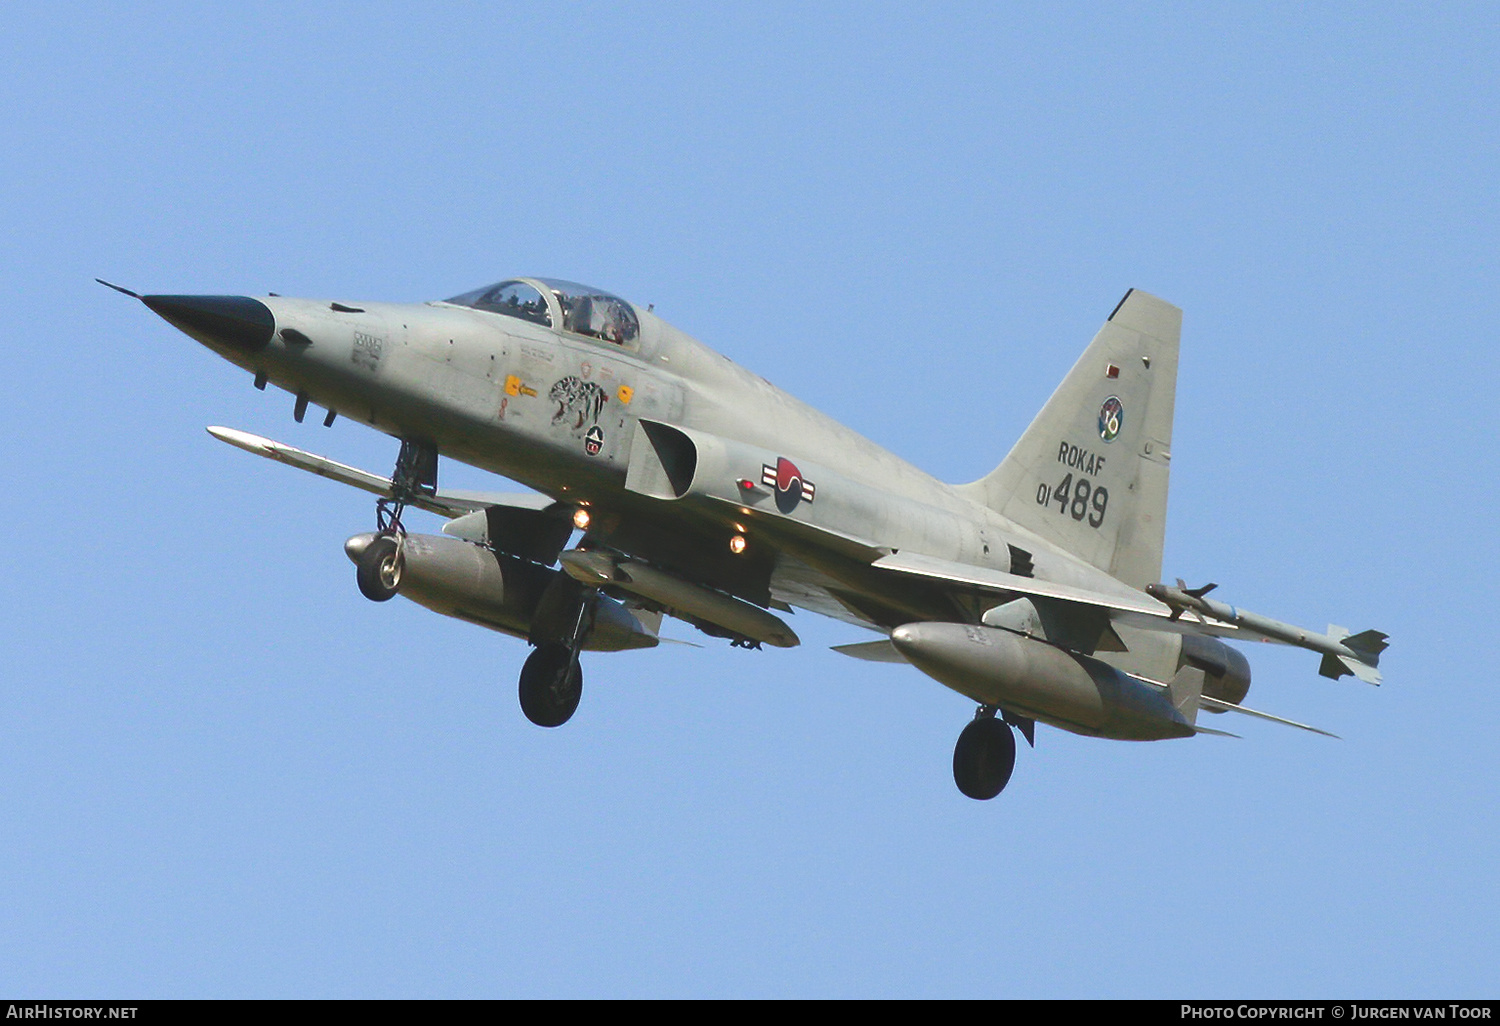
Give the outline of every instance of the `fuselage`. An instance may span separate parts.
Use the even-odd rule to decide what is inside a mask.
[[[269,296],[258,299],[271,311],[277,329],[265,347],[251,352],[193,333],[227,359],[300,398],[398,437],[424,440],[451,458],[507,477],[558,499],[613,508],[638,506],[642,500],[625,489],[636,422],[645,420],[678,425],[745,444],[793,461],[820,491],[817,502],[789,515],[824,519],[823,526],[879,546],[1009,571],[1013,546],[1026,550],[1038,578],[1115,591],[1125,586],[1055,547],[716,352],[648,311],[631,307],[640,328],[626,344],[450,302],[410,304],[316,300]],[[858,486],[860,501],[835,502],[840,482]],[[554,304],[552,320],[564,321]]]
[[[1134,329],[1108,325],[1065,383],[1060,396],[1092,368],[1109,397],[1086,397],[1060,416],[1045,410],[998,471],[971,485],[949,486],[729,360],[658,317],[604,292],[550,279],[514,279],[446,301],[410,304],[261,297],[146,296],[146,305],[222,356],[295,397],[299,421],[311,405],[368,424],[409,444],[512,479],[550,497],[586,534],[556,570],[537,569],[536,603],[499,624],[459,607],[452,581],[474,577],[467,564],[456,571],[418,546],[410,587],[421,590],[427,568],[430,607],[529,638],[542,659],[553,651],[537,639],[552,581],[569,575],[590,588],[629,592],[720,637],[795,646],[797,637],[766,610],[799,606],[883,632],[908,662],[979,703],[1080,733],[1140,739],[1193,733],[1161,689],[1182,664],[1178,634],[1103,622],[1095,614],[1004,597],[1028,594],[1024,577],[1095,596],[1141,596],[1098,556],[1129,519],[1135,480],[1120,469],[1165,460],[1175,368],[1175,328],[1159,350],[1138,349]],[[1104,456],[1079,464],[1098,408],[1102,445],[1115,440],[1125,408],[1135,431],[1148,430],[1154,352],[1164,383],[1163,419],[1134,456],[1127,446]],[[516,551],[488,538],[503,575]],[[1069,476],[1051,492],[1031,479],[1052,480],[1054,458]],[[639,642],[639,623],[623,613],[625,648]],[[915,556],[941,569],[926,577],[909,573]],[[352,558],[382,551],[368,535]],[[1026,446],[1042,422],[1048,424],[1040,448]],[[472,552],[444,551],[492,569]],[[986,585],[968,586],[973,574],[991,573]],[[1106,483],[1117,495],[1106,521]],[[491,597],[511,596],[510,578]],[[1019,465],[1021,487],[1005,483]],[[1065,549],[1047,533],[1078,543]]]

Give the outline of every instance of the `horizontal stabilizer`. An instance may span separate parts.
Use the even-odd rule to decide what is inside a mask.
[[[251,453],[387,498],[392,496],[391,481],[387,478],[241,430],[210,425],[206,430],[215,438]],[[409,501],[411,505],[448,518],[454,518],[496,505],[542,508],[552,504],[552,499],[539,495],[451,491],[432,495],[418,494]]]

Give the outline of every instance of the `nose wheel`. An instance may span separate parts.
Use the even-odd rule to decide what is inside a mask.
[[[436,495],[438,453],[434,446],[409,440],[402,440],[400,452],[391,479],[391,494],[376,501],[377,536],[356,562],[356,581],[361,593],[371,601],[386,602],[399,591],[403,570],[403,551],[405,532],[401,517],[408,503],[416,497]]]
[[[1011,726],[996,716],[994,707],[981,705],[975,717],[961,733],[954,750],[953,767],[955,781],[961,793],[975,800],[988,800],[997,796],[1009,782],[1014,766],[1016,745]]]
[[[404,534],[378,535],[361,556],[356,566],[356,578],[359,589],[364,596],[372,601],[383,602],[393,597],[399,591],[403,570],[402,545]]]

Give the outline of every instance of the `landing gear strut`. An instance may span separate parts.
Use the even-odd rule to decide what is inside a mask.
[[[519,681],[519,698],[522,711],[531,722],[541,727],[557,727],[568,721],[576,710],[581,698],[583,675],[579,660],[579,648],[593,621],[598,591],[579,588],[572,592],[574,607],[561,640],[534,640],[537,646],[524,664]]]
[[[980,706],[973,719],[961,733],[954,750],[953,767],[955,781],[960,791],[968,797],[978,800],[992,799],[1004,789],[1013,771],[1016,749],[1014,736],[1008,723],[997,717],[995,706]]]
[[[378,499],[376,504],[377,534],[356,564],[356,581],[361,593],[373,601],[387,601],[399,591],[402,574],[405,531],[400,519],[407,504],[418,496],[436,494],[438,452],[434,446],[404,439],[391,480],[391,496]]]

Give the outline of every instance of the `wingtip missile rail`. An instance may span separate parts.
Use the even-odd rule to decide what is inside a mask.
[[[1172,608],[1174,620],[1187,611],[1201,619],[1208,619],[1235,626],[1246,635],[1319,652],[1324,656],[1318,673],[1333,680],[1346,675],[1353,675],[1370,684],[1379,685],[1383,679],[1377,668],[1380,655],[1388,645],[1388,635],[1376,630],[1367,630],[1354,635],[1341,627],[1330,625],[1324,634],[1280,621],[1204,597],[1216,586],[1212,584],[1190,590],[1180,578],[1175,587],[1159,583],[1146,585],[1147,594]]]

